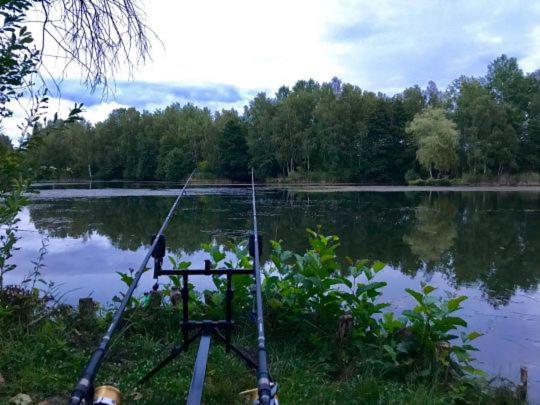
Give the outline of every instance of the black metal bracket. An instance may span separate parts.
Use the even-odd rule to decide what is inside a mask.
[[[160,275],[158,274],[161,270],[161,268],[166,252],[166,239],[164,235],[160,235],[157,243],[154,249],[151,254],[154,259],[154,280]],[[154,234],[151,239],[151,245],[153,244],[156,237]]]
[[[182,301],[182,320],[181,324],[182,344],[173,348],[168,356],[160,362],[140,380],[138,384],[143,384],[173,360],[181,353],[187,351],[189,347],[196,339],[200,338],[199,347],[195,363],[194,370],[187,399],[188,405],[195,405],[200,404],[205,377],[207,360],[212,336],[214,336],[225,345],[226,353],[232,352],[244,361],[249,368],[257,370],[257,363],[248,355],[231,343],[231,332],[234,325],[233,316],[233,302],[234,292],[232,284],[233,277],[239,275],[255,275],[254,269],[212,269],[210,260],[205,260],[205,265],[203,269],[163,270],[162,265],[166,249],[164,237],[158,243],[152,255],[154,259],[154,278],[173,275],[182,277],[181,297]],[[194,275],[219,276],[226,276],[225,309],[225,320],[211,320],[195,321],[189,319],[189,277]]]

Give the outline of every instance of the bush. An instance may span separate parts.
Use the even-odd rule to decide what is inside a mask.
[[[427,179],[418,179],[409,181],[408,184],[412,186],[449,186],[453,185],[453,181],[451,179],[445,178],[438,179],[434,178],[431,178]]]
[[[413,181],[420,179],[420,175],[413,169],[409,169],[405,174],[404,179],[405,177],[406,182],[410,184]]]
[[[536,172],[525,172],[527,173],[523,173],[519,174],[518,179],[518,184],[523,185],[540,185],[540,173]]]
[[[461,178],[461,184],[470,185],[479,185],[502,186],[534,185],[540,185],[540,173],[536,172],[524,172],[526,173],[512,174],[503,174],[499,176],[492,174],[482,174],[464,173]]]

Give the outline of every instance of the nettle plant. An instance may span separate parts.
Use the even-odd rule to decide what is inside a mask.
[[[467,322],[454,314],[462,308],[460,304],[468,297],[462,296],[443,298],[434,296],[435,287],[423,284],[420,291],[405,289],[418,303],[413,309],[403,311],[400,316],[390,311],[382,311],[390,305],[380,300],[386,282],[376,280],[377,274],[384,269],[384,263],[378,261],[345,259],[346,265],[342,267],[336,253],[339,243],[338,236],[325,236],[318,231],[308,230],[309,247],[303,256],[284,249],[281,242],[272,241],[272,253],[270,257],[272,263],[267,272],[264,285],[267,303],[279,317],[298,323],[304,323],[330,334],[340,327],[341,320],[349,318],[351,325],[350,332],[353,349],[374,349],[389,360],[382,362],[387,366],[419,370],[421,375],[427,375],[435,369],[444,369],[449,372],[477,374],[482,373],[471,366],[472,358],[471,353],[477,349],[470,342],[482,335],[477,332],[464,332]],[[460,338],[461,343],[453,343]]]
[[[384,314],[381,324],[386,343],[383,347],[396,366],[407,366],[422,367],[426,372],[443,367],[448,371],[460,374],[464,371],[471,374],[480,375],[484,373],[470,365],[473,360],[471,353],[477,350],[470,342],[483,335],[475,331],[467,332],[463,331],[467,326],[466,321],[454,313],[462,309],[461,303],[468,298],[462,295],[445,299],[431,294],[437,289],[431,285],[423,284],[420,291],[409,289],[404,290],[418,303],[412,310],[403,310],[401,319],[395,319],[393,313]],[[461,343],[453,343],[459,339]]]
[[[339,262],[336,250],[339,246],[339,239],[336,235],[326,236],[317,231],[309,230],[309,249],[302,255],[283,249],[282,242],[272,241],[271,265],[265,280],[265,289],[270,307],[282,311],[286,316],[300,322],[306,322],[333,334],[341,316],[349,316],[353,323],[352,334],[359,338],[370,339],[376,337],[379,327],[375,315],[390,304],[377,302],[377,298],[381,295],[380,288],[387,286],[385,282],[373,280],[377,273],[384,267],[383,263],[375,261],[347,259],[348,265],[345,269]]]
[[[210,256],[211,268],[244,269],[249,269],[253,268],[253,264],[252,259],[249,254],[247,241],[243,241],[239,243],[230,242],[225,245],[220,245],[215,240],[210,243],[202,245],[203,250]],[[237,275],[232,278],[232,286],[234,293],[233,300],[235,311],[244,311],[252,308],[251,291],[253,280],[249,275]],[[222,308],[226,289],[226,278],[222,276],[213,276],[213,280],[216,290],[212,291],[208,290],[204,292],[205,301],[208,306],[214,307],[218,310]]]

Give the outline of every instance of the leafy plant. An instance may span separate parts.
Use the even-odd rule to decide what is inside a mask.
[[[464,371],[475,375],[483,373],[471,366],[472,359],[471,352],[478,350],[470,342],[482,335],[476,331],[466,333],[458,330],[468,327],[466,321],[454,313],[462,309],[461,303],[466,300],[467,296],[458,296],[445,299],[432,295],[436,288],[430,285],[423,284],[420,291],[409,289],[404,290],[418,303],[413,309],[403,310],[401,319],[395,319],[393,313],[385,313],[381,321],[381,326],[387,341],[383,347],[396,366],[411,367],[419,371],[421,375],[428,375],[437,370],[443,370],[444,374],[453,373],[463,374]],[[461,336],[461,344],[452,343]]]
[[[116,272],[120,277],[121,281],[128,287],[132,285],[134,281],[133,272],[134,274],[134,269],[130,268],[128,272],[122,272],[118,271]],[[133,294],[128,301],[127,308],[137,308],[141,307],[142,303],[142,299],[138,297]],[[119,303],[123,301],[125,295],[124,292],[120,292],[120,295],[116,295],[112,298],[112,302]]]
[[[210,255],[211,268],[242,269],[253,269],[253,263],[248,251],[247,242],[243,241],[239,243],[230,242],[225,246],[219,245],[214,241],[211,243],[202,245],[204,251]],[[253,283],[252,278],[247,275],[236,275],[232,277],[232,288],[234,292],[233,299],[234,305],[237,310],[245,310],[251,307],[251,287]],[[211,304],[217,307],[221,307],[227,286],[225,276],[213,276],[213,282],[217,291],[205,291],[205,297],[208,297],[207,304]]]
[[[310,247],[302,256],[283,249],[281,242],[272,241],[271,267],[265,279],[265,292],[268,297],[268,304],[271,308],[282,311],[288,317],[301,322],[306,321],[321,328],[330,330],[336,326],[341,315],[350,313],[354,322],[353,334],[361,338],[373,337],[378,329],[378,321],[373,317],[389,304],[375,302],[381,294],[379,290],[387,284],[381,281],[374,281],[374,277],[384,267],[383,263],[364,260],[353,261],[348,258],[348,265],[345,269],[339,262],[336,250],[339,246],[339,239],[336,235],[326,236],[320,232],[307,229]]]
[[[19,238],[17,234],[20,219],[16,217],[23,207],[27,202],[27,198],[24,194],[28,186],[28,183],[20,179],[15,182],[15,186],[13,190],[6,194],[0,193],[0,223],[2,226],[0,236],[0,293],[3,288],[3,279],[5,274],[15,269],[16,265],[8,261],[12,256],[14,251],[18,249],[14,246]]]

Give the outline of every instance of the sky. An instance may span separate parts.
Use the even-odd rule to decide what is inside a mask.
[[[124,67],[117,73],[115,93],[104,99],[99,91],[93,94],[81,84],[79,74],[74,68],[61,78],[61,65],[49,63],[51,74],[60,81],[61,95],[50,103],[50,113],[60,110],[61,117],[74,102],[84,102],[85,108],[84,117],[93,123],[105,119],[114,108],[131,106],[151,111],[174,102],[191,103],[216,110],[227,108],[241,109],[260,91],[272,94],[282,85],[292,86],[297,80],[312,78],[320,82],[328,81],[334,76],[367,90],[384,92],[390,95],[416,84],[424,88],[431,79],[442,89],[461,75],[483,76],[490,62],[503,53],[517,58],[523,70],[529,72],[540,69],[540,2],[531,1],[393,0],[227,0],[138,0],[145,13],[145,21],[159,39],[152,40],[151,60],[136,69],[131,76]],[[17,109],[14,118],[2,122],[5,132],[12,134],[23,113]]]

